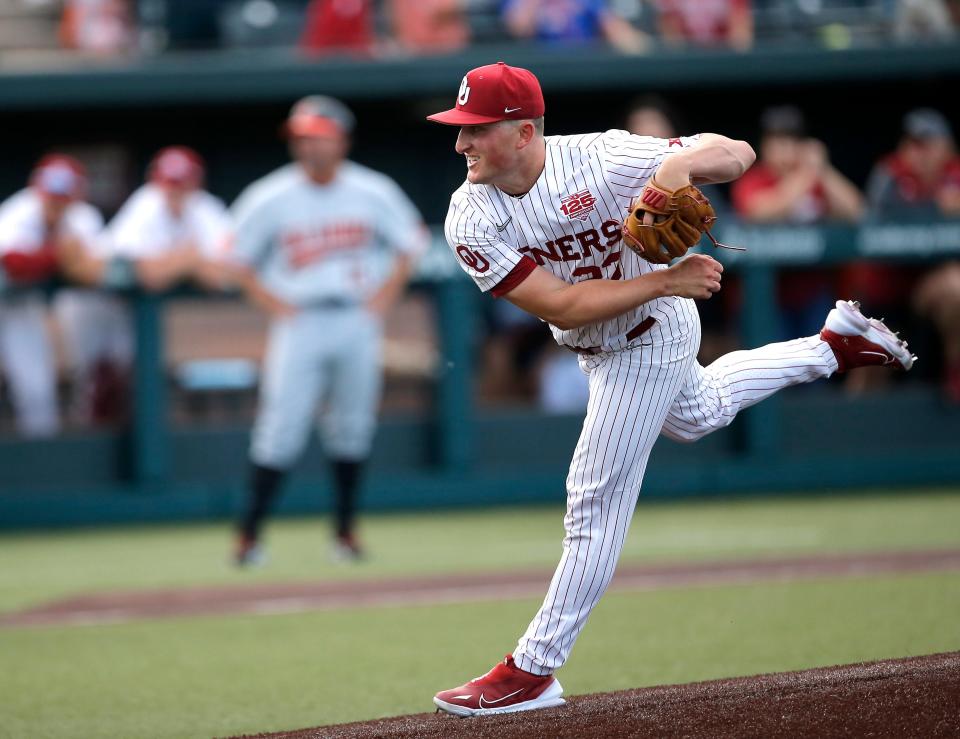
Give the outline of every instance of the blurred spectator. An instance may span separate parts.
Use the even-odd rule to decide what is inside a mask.
[[[960,159],[956,152],[951,128],[943,115],[933,109],[923,108],[911,111],[904,119],[903,134],[896,150],[878,163],[869,177],[867,191],[871,217],[877,220],[927,220],[944,216],[960,216]]]
[[[649,136],[660,138],[671,138],[678,135],[677,115],[672,108],[664,99],[654,95],[646,95],[635,99],[631,102],[625,117],[625,129],[636,135]]]
[[[647,51],[651,44],[649,37],[611,10],[606,0],[505,0],[502,7],[502,17],[508,30],[514,37],[552,43],[581,43],[597,39],[604,40],[619,52],[635,54]]]
[[[754,31],[753,14],[750,0],[653,0],[658,13],[657,25],[660,37],[666,44],[673,46],[697,46],[712,47],[723,46],[742,51],[747,50],[753,45]]]
[[[744,221],[759,223],[813,224],[832,220],[854,222],[860,220],[864,209],[863,198],[857,187],[833,167],[823,143],[807,136],[803,114],[793,106],[768,108],[762,115],[759,157],[754,166],[732,185],[731,191],[734,208]],[[825,270],[795,270],[779,274],[779,293],[784,335],[809,335],[819,331],[824,313],[831,308],[835,292],[832,273]]]
[[[133,14],[128,0],[65,0],[60,30],[61,44],[66,48],[107,56],[122,54],[136,49],[137,37]]]
[[[553,342],[548,342],[539,369],[538,408],[548,414],[581,414],[585,412],[589,396],[589,384],[586,376],[580,368],[576,355]]]
[[[465,13],[463,0],[390,0],[390,10],[394,35],[402,50],[412,53],[439,53],[456,51],[466,46],[470,38],[469,27]]]
[[[947,3],[942,0],[896,0],[893,29],[895,38],[901,41],[915,41],[921,39],[931,39],[948,40],[953,38],[955,34],[954,20]]]
[[[954,403],[960,403],[960,262],[954,260],[936,268],[921,281],[914,295],[914,308],[922,316],[929,318],[937,328],[941,336],[944,363],[942,378],[943,389],[948,400]]]
[[[0,301],[0,359],[15,412],[18,431],[25,436],[35,437],[50,436],[59,429],[54,351],[46,324],[46,299],[38,286],[57,274],[59,253],[73,242],[93,240],[102,228],[102,217],[96,209],[83,201],[86,185],[85,169],[76,159],[60,154],[54,154],[40,160],[31,175],[29,187],[13,195],[0,206],[0,277],[4,284]]]
[[[226,283],[221,261],[229,242],[230,227],[225,204],[202,188],[206,168],[198,153],[186,147],[172,146],[157,152],[150,165],[146,183],[133,193],[107,227],[99,250],[89,250],[85,256],[93,268],[68,270],[74,278],[87,283],[120,287],[137,284],[150,291],[164,291],[188,279],[210,288],[220,288]],[[71,290],[58,297],[55,306],[58,320],[63,328],[68,357],[76,380],[76,408],[82,419],[96,423],[118,422],[126,415],[128,375],[135,347],[128,308],[119,297],[102,292]],[[74,265],[83,257],[75,254]]]
[[[217,34],[222,47],[267,48],[295,47],[303,35],[304,25],[304,13],[306,4],[305,0],[223,0],[215,10]]]
[[[730,330],[734,322],[731,316],[735,314],[739,298],[739,283],[736,275],[731,275],[724,280],[724,289],[711,300],[702,302],[699,306],[703,334],[699,356],[702,363],[709,363],[724,354],[735,349],[740,339]],[[625,119],[626,129],[632,134],[670,139],[682,134],[679,116],[666,100],[655,95],[645,95],[632,101],[627,111]],[[723,217],[728,208],[726,200],[715,184],[700,187],[710,200],[719,216]]]
[[[960,158],[957,154],[950,125],[944,116],[936,110],[921,107],[908,113],[903,120],[903,133],[896,150],[877,163],[869,177],[867,193],[871,219],[878,221],[912,221],[927,222],[941,218],[960,218]],[[934,269],[921,279],[915,271],[904,266],[870,262],[859,262],[849,265],[843,273],[849,290],[861,290],[864,303],[902,322],[909,319],[904,310],[913,291],[913,307],[919,315],[932,321],[940,336],[944,362],[942,378],[947,396],[955,402],[960,402],[960,299],[960,267],[953,261]]]
[[[735,182],[732,188],[733,203],[739,215],[750,222],[811,223],[833,220],[856,222],[863,214],[863,199],[857,187],[831,165],[826,148],[821,141],[807,137],[803,114],[792,105],[766,109],[761,120],[761,141],[758,161],[745,175]]]
[[[309,54],[318,55],[345,53],[362,56],[371,56],[375,51],[374,9],[372,0],[310,0],[306,13],[303,35],[301,39],[301,48]]]
[[[493,404],[534,401],[540,393],[539,363],[544,350],[550,343],[549,331],[543,322],[506,301],[493,301],[485,306],[486,339],[482,348],[479,393],[482,399]],[[577,363],[575,354],[569,353],[573,364]]]
[[[183,281],[192,280],[210,288],[222,287],[224,283],[223,271],[220,267],[228,245],[231,229],[227,208],[220,199],[203,189],[205,174],[205,163],[197,152],[185,146],[170,146],[159,151],[150,164],[146,183],[133,193],[108,226],[108,235],[114,252],[132,261],[138,284],[150,291],[163,291]]]

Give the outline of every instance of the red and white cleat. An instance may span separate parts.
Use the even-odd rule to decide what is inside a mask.
[[[836,306],[828,315],[820,336],[832,349],[838,362],[840,372],[863,366],[880,366],[889,365],[902,370],[909,370],[917,358],[908,350],[907,343],[901,339],[880,320],[866,317],[860,312],[860,303],[853,301],[837,301]]]
[[[438,693],[433,700],[440,710],[459,716],[489,715],[539,709],[563,705],[566,701],[561,697],[563,690],[558,680],[553,675],[537,676],[517,668],[512,655],[507,655],[505,659],[484,675],[474,679],[462,686]]]

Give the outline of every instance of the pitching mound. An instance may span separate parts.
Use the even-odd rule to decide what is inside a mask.
[[[584,737],[865,737],[960,737],[960,651],[946,654],[715,681],[572,697],[564,707],[498,716],[462,719],[442,714],[422,714],[259,736],[272,738],[377,739],[535,738]]]

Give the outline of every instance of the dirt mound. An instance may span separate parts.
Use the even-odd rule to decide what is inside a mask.
[[[960,651],[952,653],[802,671],[573,697],[565,707],[498,716],[461,719],[444,714],[423,714],[265,735],[271,739],[415,739],[502,738],[621,737],[865,737],[960,737]]]

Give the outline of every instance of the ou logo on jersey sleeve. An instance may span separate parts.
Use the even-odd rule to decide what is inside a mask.
[[[456,248],[456,253],[467,267],[478,273],[484,273],[490,269],[490,262],[481,254],[472,250],[465,245],[459,244]]]
[[[466,76],[464,76],[459,89],[457,101],[458,105],[463,106],[467,104],[470,94],[470,88],[468,85],[468,80]]]

